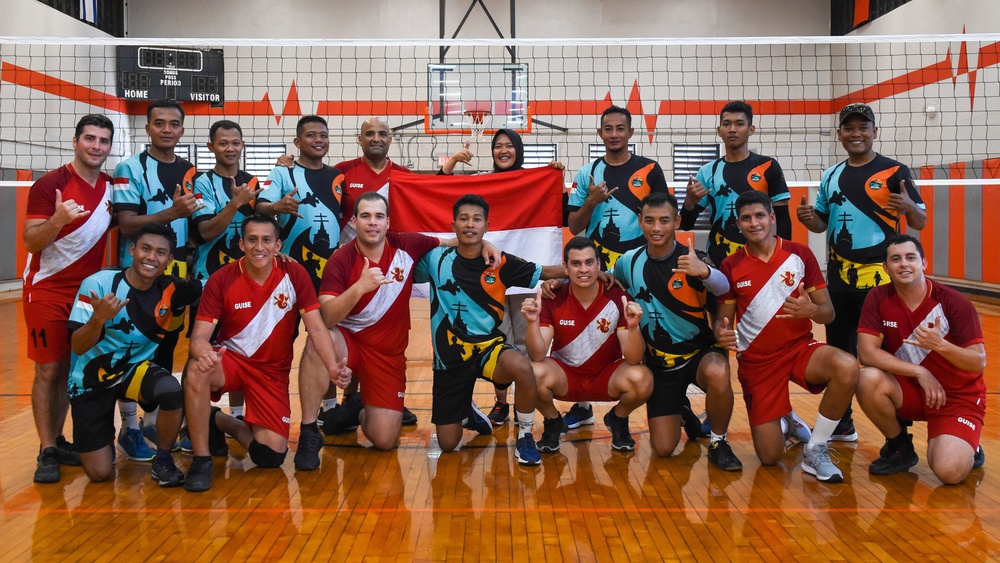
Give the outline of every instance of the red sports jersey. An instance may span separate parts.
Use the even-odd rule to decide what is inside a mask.
[[[364,346],[375,348],[388,355],[403,354],[407,346],[410,323],[409,301],[413,282],[413,270],[419,260],[432,249],[439,245],[438,239],[414,233],[388,233],[383,254],[377,265],[387,278],[392,278],[395,283],[387,284],[365,294],[338,326],[354,334],[358,342]],[[338,296],[359,280],[365,265],[365,256],[358,250],[356,239],[335,252],[325,268],[319,294]]]
[[[741,357],[753,362],[766,361],[787,351],[788,347],[799,341],[812,340],[812,321],[808,319],[776,319],[775,315],[779,314],[786,298],[797,294],[798,285],[804,281],[806,292],[825,288],[826,284],[814,254],[807,246],[776,237],[776,248],[767,263],[750,254],[746,246],[723,261],[721,270],[730,281],[730,291],[720,298],[724,303],[737,305],[737,348]]]
[[[287,377],[292,364],[294,334],[300,314],[317,309],[319,305],[310,277],[301,264],[274,259],[273,271],[264,284],[258,284],[244,270],[245,257],[225,266],[210,276],[206,284],[196,319],[219,324],[217,344],[228,347],[227,353],[236,353],[252,360],[264,370]]]
[[[543,301],[539,325],[552,327],[554,331],[551,356],[574,369],[574,375],[585,377],[596,377],[610,364],[622,358],[622,352],[616,331],[627,328],[621,301],[625,293],[617,287],[602,290],[593,303],[586,310],[575,296],[571,295],[570,284],[564,284],[553,299]]]
[[[353,215],[354,203],[360,195],[370,192],[378,192],[388,198],[388,184],[392,171],[411,173],[408,168],[394,163],[390,160],[381,173],[375,173],[362,157],[340,163],[335,166],[344,176],[343,195],[341,202],[343,216],[341,221],[342,233],[341,239],[342,243],[357,235],[350,223],[350,219]]]
[[[38,179],[30,189],[26,213],[26,219],[48,219],[55,213],[56,189],[61,190],[63,202],[72,199],[92,213],[86,217],[75,221],[60,230],[54,242],[38,253],[29,254],[23,276],[23,300],[28,301],[43,299],[68,303],[72,303],[83,279],[100,270],[106,246],[106,234],[111,222],[112,177],[101,172],[94,187],[77,174],[71,165],[67,164],[48,173]]]
[[[923,366],[938,379],[946,393],[982,395],[986,389],[983,375],[961,370],[939,354],[917,346],[903,343],[904,339],[911,339],[916,328],[922,324],[934,323],[940,317],[940,329],[944,334],[944,339],[960,347],[964,347],[984,342],[979,316],[971,303],[957,291],[949,287],[927,280],[930,289],[918,308],[912,311],[900,300],[893,284],[874,287],[867,296],[862,311],[857,331],[882,337],[882,349],[905,361]]]

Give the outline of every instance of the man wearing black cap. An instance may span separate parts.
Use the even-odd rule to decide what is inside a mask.
[[[829,294],[837,317],[826,327],[827,343],[857,356],[857,329],[867,290],[890,281],[883,265],[887,239],[901,229],[901,219],[905,216],[908,228],[921,230],[926,222],[925,208],[908,169],[905,165],[877,153],[872,147],[878,131],[873,110],[866,104],[852,103],[842,109],[839,116],[838,137],[848,154],[848,158],[825,171],[822,176],[818,195],[814,206],[808,206],[804,195],[796,212],[799,219],[811,232],[827,232],[829,248],[827,273]],[[850,407],[832,434],[831,441],[857,441]]]

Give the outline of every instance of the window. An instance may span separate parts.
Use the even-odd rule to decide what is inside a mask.
[[[678,145],[673,147],[673,182],[684,182],[684,186],[674,188],[674,193],[679,203],[682,205],[687,193],[686,185],[691,176],[695,176],[703,165],[720,157],[720,144],[694,145]],[[707,213],[702,213],[698,218],[694,230],[708,230],[710,226],[710,219]]]
[[[557,145],[554,143],[539,143],[529,144],[525,143],[523,146],[524,168],[536,168],[545,166],[557,159]]]
[[[287,148],[285,144],[247,144],[244,148],[244,162],[243,169],[255,176],[262,182],[267,178],[271,171],[276,165],[278,158],[287,153]]]

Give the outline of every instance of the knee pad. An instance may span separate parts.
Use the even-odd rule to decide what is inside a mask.
[[[252,441],[248,449],[250,457],[254,464],[261,468],[275,468],[280,467],[283,463],[288,451],[279,453],[268,447],[256,441]]]
[[[184,393],[180,383],[172,376],[159,379],[154,386],[154,396],[156,402],[162,410],[169,411],[183,408],[184,404]]]

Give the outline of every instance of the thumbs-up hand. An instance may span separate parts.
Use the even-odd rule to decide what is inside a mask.
[[[352,371],[347,365],[347,358],[343,357],[332,369],[328,370],[331,382],[333,382],[338,388],[343,389],[350,385],[353,376]]]
[[[522,303],[521,312],[528,324],[534,324],[538,322],[542,308],[542,285],[540,284],[537,290],[534,298],[525,299]]]
[[[796,319],[809,318],[816,312],[817,308],[810,298],[804,287],[804,283],[800,282],[796,291],[786,298],[783,306],[779,313],[774,317],[780,319]]]
[[[803,194],[799,205],[796,209],[796,213],[798,218],[803,224],[807,224],[816,219],[814,207],[808,204],[807,196]]]
[[[222,345],[217,351],[215,350],[202,354],[197,360],[197,365],[200,371],[205,372],[209,371],[221,362],[222,357],[226,353],[227,347]]]
[[[688,253],[678,258],[677,268],[671,270],[675,273],[683,273],[687,275],[697,277],[701,279],[707,279],[711,272],[710,267],[701,260],[697,255],[693,245],[688,247]]]
[[[724,348],[733,351],[738,351],[737,346],[737,335],[736,331],[730,328],[730,319],[727,317],[716,323],[715,332],[716,341]]]

